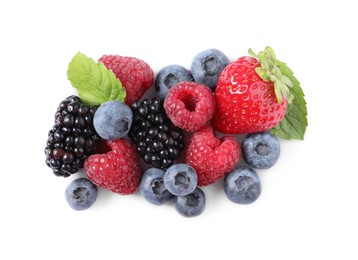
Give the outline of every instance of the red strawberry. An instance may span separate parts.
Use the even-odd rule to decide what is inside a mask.
[[[203,186],[213,183],[220,179],[227,173],[234,169],[240,158],[241,151],[240,150],[240,146],[234,137],[226,136],[220,139],[215,136],[212,128],[208,126],[203,126],[201,129],[193,134],[189,142],[185,156],[185,162],[190,165],[196,170],[198,177],[198,185]]]
[[[153,71],[149,65],[145,62],[139,59],[132,57],[128,57],[116,55],[104,55],[98,60],[101,62],[109,69],[113,71],[116,76],[121,82],[123,86],[126,90],[126,98],[125,102],[130,105],[135,101],[139,100],[148,88],[149,89],[153,84],[154,80],[154,75]]]
[[[218,80],[215,93],[216,105],[216,111],[213,117],[212,122],[214,129],[223,133],[236,134],[260,132],[270,129],[279,123],[282,119],[286,111],[286,104],[292,100],[292,94],[290,94],[289,89],[292,85],[289,79],[281,74],[280,70],[276,65],[276,60],[274,52],[270,47],[266,47],[265,51],[261,52],[256,56],[250,49],[249,53],[256,57],[244,56],[235,61],[230,63],[222,72]]]
[[[85,160],[84,166],[87,177],[95,184],[104,188],[123,195],[134,193],[139,185],[140,181],[141,173],[136,153],[130,142],[123,139],[119,139],[112,141],[105,141],[105,149],[110,149],[108,153],[92,155]]]

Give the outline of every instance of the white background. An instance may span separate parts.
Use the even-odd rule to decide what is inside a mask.
[[[1,1],[0,6],[0,96],[1,166],[0,209],[0,259],[195,259],[311,259],[358,259],[358,212],[357,131],[354,125],[357,121],[357,14],[352,1],[273,1],[114,1],[33,1]],[[169,205],[158,207],[148,203],[138,194],[124,197],[101,189],[97,202],[91,209],[81,212],[73,211],[64,200],[64,191],[70,181],[77,177],[56,178],[45,164],[44,148],[48,131],[52,126],[54,113],[60,101],[75,92],[66,77],[67,65],[78,50],[97,60],[104,53],[139,57],[149,63],[155,72],[165,65],[177,63],[189,68],[192,59],[198,52],[210,48],[220,49],[232,60],[247,54],[248,47],[258,52],[268,45],[274,48],[279,59],[288,63],[303,87],[308,105],[309,125],[304,141],[281,141],[282,154],[277,164],[269,170],[259,172],[263,189],[261,197],[252,205],[235,205],[227,199],[222,188],[222,182],[204,188],[207,198],[206,210],[200,217],[190,219],[182,217]]]

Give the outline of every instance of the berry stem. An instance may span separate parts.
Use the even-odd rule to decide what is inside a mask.
[[[290,104],[294,97],[290,90],[293,86],[292,82],[288,77],[284,76],[277,64],[276,56],[274,51],[271,47],[267,46],[264,50],[256,54],[250,49],[248,51],[249,54],[259,60],[261,64],[261,67],[257,67],[255,70],[258,75],[265,81],[272,81],[274,84],[274,89],[275,93],[278,103],[282,103],[284,97]]]

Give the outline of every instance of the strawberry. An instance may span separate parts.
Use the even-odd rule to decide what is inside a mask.
[[[108,189],[116,193],[124,195],[134,193],[138,187],[140,182],[141,174],[137,156],[134,148],[128,140],[121,139],[110,141],[104,141],[102,147],[103,153],[92,155],[85,160],[84,167],[86,176],[95,184],[103,188]]]
[[[204,186],[215,182],[224,176],[236,166],[240,158],[241,153],[240,146],[234,137],[230,136],[226,136],[220,139],[215,136],[213,129],[209,126],[204,126],[194,133],[190,139],[185,156],[185,162],[190,165],[196,170],[198,177],[198,186]]]
[[[291,102],[293,96],[290,92],[289,88],[293,86],[288,77],[282,75],[277,63],[274,51],[270,47],[266,47],[265,50],[257,55],[250,50],[249,53],[254,57],[246,56],[240,58],[226,66],[219,77],[215,92],[216,110],[212,120],[212,124],[215,129],[223,133],[236,134],[262,132],[270,129],[277,125],[283,118],[286,112],[287,102]]]
[[[116,76],[121,82],[126,91],[126,97],[125,101],[127,105],[131,105],[135,101],[139,100],[145,92],[147,90],[153,85],[154,81],[154,73],[150,66],[145,62],[137,58],[115,55],[104,55],[98,60],[101,62],[109,69],[113,71]]]

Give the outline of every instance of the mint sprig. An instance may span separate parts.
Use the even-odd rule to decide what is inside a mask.
[[[109,70],[100,62],[96,63],[93,59],[89,58],[80,52],[78,52],[73,58],[69,64],[67,74],[71,83],[77,90],[82,102],[88,105],[98,105],[110,100],[116,100],[124,102],[126,96],[126,92],[120,81],[111,70]]]
[[[282,74],[289,78],[292,83],[291,93],[294,97],[291,103],[288,103],[285,115],[279,124],[270,130],[272,134],[273,134],[284,139],[294,139],[303,140],[306,130],[308,124],[307,115],[307,109],[306,102],[304,98],[304,92],[300,86],[300,82],[295,78],[291,69],[283,62],[277,60],[276,63],[280,70]]]

